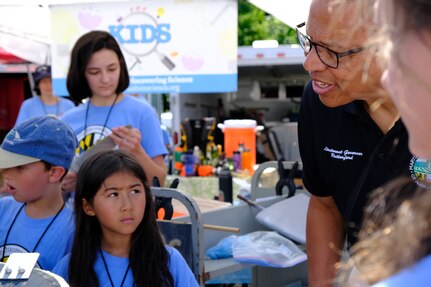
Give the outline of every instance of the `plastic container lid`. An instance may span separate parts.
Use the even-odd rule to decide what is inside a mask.
[[[224,126],[224,128],[256,128],[257,124],[255,120],[247,119],[243,119],[241,120],[226,120],[223,122]]]

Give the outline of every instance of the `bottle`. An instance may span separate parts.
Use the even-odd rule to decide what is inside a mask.
[[[240,170],[242,169],[241,162],[241,155],[239,151],[235,151],[234,150],[232,159],[233,163],[233,170],[236,171]]]
[[[194,146],[193,153],[195,161],[195,165],[200,165],[201,163],[201,152],[199,146]]]
[[[183,161],[185,168],[185,176],[194,176],[195,174],[195,168],[194,170],[195,165],[195,161],[194,156],[192,151],[188,151],[184,153],[183,154]]]
[[[245,149],[243,152],[241,157],[242,167],[243,170],[248,170],[251,175],[253,171],[252,166],[251,152],[249,148],[245,148]]]
[[[231,204],[233,200],[232,195],[232,176],[230,171],[229,168],[222,168],[222,169],[219,173],[219,190],[222,194],[223,192],[223,197],[225,202],[231,202]]]
[[[182,157],[183,154],[182,149],[182,148],[178,146],[175,148],[174,155],[174,168],[173,173],[177,175],[179,175],[183,166]]]

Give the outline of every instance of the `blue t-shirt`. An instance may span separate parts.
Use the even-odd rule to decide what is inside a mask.
[[[76,154],[80,154],[92,146],[99,140],[103,139],[112,133],[112,128],[122,126],[130,125],[134,128],[137,128],[141,133],[141,144],[148,155],[152,158],[161,155],[167,154],[165,146],[163,142],[162,132],[156,111],[150,105],[131,96],[126,95],[111,108],[111,106],[95,106],[89,102],[76,107],[63,115],[61,119],[70,125],[75,132],[79,143]],[[86,120],[87,108],[88,106],[88,114]]]
[[[75,107],[75,104],[71,101],[65,98],[59,97],[59,101],[57,104],[51,105],[44,104],[39,96],[35,96],[25,100],[22,104],[19,111],[15,125],[22,123],[24,121],[37,116],[54,115],[58,117],[62,116],[65,112]]]
[[[169,254],[169,270],[174,280],[174,287],[190,287],[199,286],[195,277],[183,257],[176,249],[166,246],[166,248]],[[129,263],[129,259],[121,257],[114,256],[104,251],[102,251],[108,267],[114,286],[120,286]],[[100,253],[98,253],[94,267],[96,273],[98,278],[100,287],[111,287],[111,285]],[[68,280],[68,271],[70,258],[70,254],[62,259],[54,269],[53,272]],[[133,275],[130,269],[128,272],[123,286],[133,286]]]
[[[373,287],[404,287],[408,286],[421,287],[426,287],[431,286],[431,254],[418,262],[412,266],[404,269],[390,277],[372,286]]]
[[[16,201],[11,197],[0,198],[0,257],[3,257],[3,253],[6,236],[14,218],[18,214],[17,218],[12,227],[7,239],[4,257],[8,257],[12,253],[25,253],[34,252],[41,253],[36,267],[51,271],[54,267],[66,254],[70,253],[75,229],[73,211],[69,205],[65,206],[48,229],[35,250],[33,249],[52,220],[53,220],[55,215],[47,218],[32,218],[28,216],[25,211],[25,207],[18,213],[23,204]]]
[[[168,131],[167,132],[167,127],[163,125],[161,125],[161,127],[163,135],[163,139],[164,143],[166,146],[170,146],[171,145]]]

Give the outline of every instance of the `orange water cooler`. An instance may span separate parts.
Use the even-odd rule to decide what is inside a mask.
[[[251,173],[253,167],[256,163],[256,131],[262,130],[264,128],[262,126],[258,126],[255,120],[243,119],[245,120],[225,120],[222,125],[220,122],[217,126],[223,131],[224,135],[224,148],[225,156],[231,158],[233,157],[233,152],[238,150],[239,145],[243,144],[246,150],[249,150],[250,156],[249,165],[247,168]]]

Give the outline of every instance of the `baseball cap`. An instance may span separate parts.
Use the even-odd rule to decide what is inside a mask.
[[[15,167],[43,160],[55,166],[62,166],[68,170],[74,156],[77,145],[76,135],[69,125],[57,118],[52,116],[38,116],[30,119],[16,126],[7,134],[0,147],[0,168],[2,169]]]
[[[36,83],[40,81],[42,79],[47,77],[51,77],[51,67],[47,65],[41,65],[36,68],[34,75],[34,80]]]

